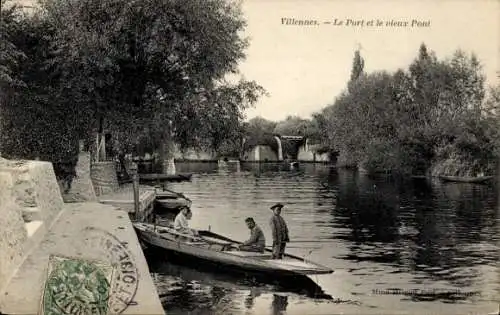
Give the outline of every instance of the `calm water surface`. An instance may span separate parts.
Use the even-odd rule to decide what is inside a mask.
[[[462,184],[446,184],[417,180],[406,183],[396,183],[380,178],[376,179],[351,171],[337,170],[321,165],[301,165],[297,170],[286,170],[277,165],[230,165],[204,164],[177,164],[177,172],[195,172],[192,182],[169,184],[169,188],[184,193],[193,200],[191,227],[203,229],[210,227],[214,231],[242,241],[249,237],[244,220],[251,215],[263,230],[270,246],[269,207],[278,201],[287,204],[282,213],[289,226],[291,241],[287,248],[288,252],[302,256],[333,268],[335,273],[310,277],[326,293],[332,296],[334,300],[316,299],[270,285],[249,283],[245,280],[171,264],[161,260],[150,261],[150,268],[167,314],[419,314],[498,314],[500,273],[498,268],[499,246],[499,233],[498,188],[494,186]]]

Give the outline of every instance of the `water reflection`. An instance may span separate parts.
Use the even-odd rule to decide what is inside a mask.
[[[336,200],[336,206],[333,211],[334,219],[334,223],[338,226],[346,227],[350,230],[350,234],[335,235],[335,238],[343,239],[351,242],[357,244],[368,242],[380,242],[387,243],[395,241],[398,235],[398,227],[399,223],[398,215],[399,209],[398,201],[393,198],[394,195],[387,191],[386,185],[372,183],[370,180],[356,182],[349,181],[340,186]]]
[[[282,312],[286,311],[286,310],[288,303],[288,298],[289,297],[280,295],[274,294],[273,293],[272,312],[273,315],[282,314]]]
[[[475,276],[473,271],[461,274],[458,281],[453,269],[461,267],[495,263],[497,247],[491,238],[497,218],[495,193],[489,187],[468,185],[436,185],[435,189],[440,193],[437,197],[427,181],[415,181],[412,186],[401,187],[387,182],[364,178],[350,181],[345,176],[338,179],[344,182],[340,185],[336,198],[336,206],[333,210],[333,227],[343,227],[342,232],[335,233],[333,237],[350,242],[350,252],[341,259],[391,264],[397,267],[407,263],[412,270],[422,271],[435,280],[448,280],[455,285],[470,285]],[[485,250],[485,246],[475,247],[478,242],[490,248]],[[403,260],[403,256],[412,258]]]
[[[242,164],[238,168],[231,164],[219,169],[216,164],[178,164],[178,172],[196,172],[192,182],[171,184],[169,188],[186,193],[193,201],[193,224],[201,229],[211,225],[214,230],[235,239],[245,240],[248,236],[242,220],[248,216],[253,216],[266,235],[270,235],[268,224],[270,204],[279,201],[287,203],[284,213],[292,236],[289,248],[292,253],[312,259],[335,269],[335,273],[321,278],[320,287],[336,299],[360,301],[360,305],[343,308],[315,304],[307,295],[281,288],[236,280],[223,280],[203,273],[189,281],[199,282],[205,278],[218,283],[207,287],[216,286],[225,290],[206,291],[207,298],[201,298],[201,305],[207,299],[212,299],[211,305],[223,303],[236,313],[252,309],[262,313],[297,312],[304,309],[307,314],[341,312],[353,313],[388,313],[396,309],[412,309],[426,303],[426,309],[439,313],[443,303],[452,303],[460,313],[465,304],[474,313],[488,313],[498,294],[498,221],[499,217],[497,188],[484,185],[452,184],[426,180],[392,181],[382,177],[368,178],[356,172],[339,170],[325,166],[301,164],[298,170],[291,171],[278,164]],[[441,289],[441,294],[422,294],[375,296],[370,295],[373,289],[421,289]],[[158,273],[186,281],[190,276],[160,269]],[[452,294],[457,290],[468,291],[469,295]],[[183,290],[198,292],[193,286],[186,286]]]
[[[332,300],[331,296],[324,294],[318,285],[308,278],[301,279],[297,278],[291,283],[283,283],[279,285],[256,281],[250,277],[234,276],[228,273],[217,272],[206,267],[182,265],[165,261],[165,256],[162,251],[146,251],[149,267],[155,281],[162,304],[169,314],[176,314],[185,311],[200,313],[207,312],[217,314],[224,311],[230,313],[243,308],[250,310],[255,308],[256,300],[263,295],[272,295],[273,299],[270,305],[273,314],[280,314],[286,310],[288,303],[288,295],[292,294],[301,299],[307,296],[314,297],[317,302],[319,299]]]
[[[247,309],[251,309],[254,307],[255,303],[255,298],[261,296],[262,292],[258,289],[254,288],[252,288],[248,291],[250,291],[248,295],[245,299],[245,306]]]

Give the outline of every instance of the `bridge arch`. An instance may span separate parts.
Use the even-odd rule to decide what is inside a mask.
[[[241,154],[243,159],[258,161],[270,160],[277,161],[282,161],[285,159],[297,159],[299,150],[299,146],[304,146],[304,141],[308,141],[306,137],[300,136],[294,136],[282,135],[271,133],[260,134],[260,138],[243,137],[242,142],[242,150]]]

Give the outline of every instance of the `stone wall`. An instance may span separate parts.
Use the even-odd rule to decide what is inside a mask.
[[[300,150],[299,148],[298,156],[297,160],[303,162],[329,162],[329,157],[327,153],[321,154],[315,152],[309,151],[305,151],[301,148]]]
[[[45,235],[52,224],[62,210],[64,205],[54,171],[51,163],[38,161],[13,161],[0,158],[0,235],[0,293],[12,273],[22,261],[22,257],[33,248],[39,239]]]
[[[178,147],[177,145],[175,148],[174,159],[177,160],[185,160],[189,161],[190,160],[194,161],[201,160],[217,160],[217,158],[216,154],[205,150],[199,150],[189,149],[184,152],[181,152]]]
[[[278,161],[278,155],[274,152],[270,146],[264,145],[257,145],[249,151],[245,153],[243,159],[247,161],[253,161],[257,162],[262,161]]]
[[[318,145],[304,145],[304,146],[299,147],[297,160],[307,162],[328,162],[329,158],[328,153],[321,154],[317,153]]]
[[[76,177],[73,179],[70,191],[62,196],[65,202],[74,202],[93,201],[97,201],[96,195],[91,178],[91,172],[90,165],[91,157],[89,152],[81,152],[79,155],[78,162],[76,166]],[[60,192],[63,192],[62,188]]]
[[[319,162],[330,162],[330,158],[328,153],[319,154],[317,152],[315,158],[317,159],[314,161]]]
[[[118,180],[115,166],[115,162],[111,161],[106,161],[102,162],[94,162],[91,167],[90,175],[95,192],[97,196],[114,192],[119,188]]]
[[[25,252],[24,247],[28,237],[27,232],[20,207],[14,201],[15,199],[11,187],[14,186],[12,178],[8,172],[0,172],[0,204],[0,292],[1,295],[13,272],[21,262]]]
[[[315,159],[315,152],[310,151],[306,151],[303,147],[300,147],[298,151],[297,160],[302,161],[314,161]]]
[[[16,204],[22,208],[23,214],[25,221],[41,220],[45,222],[51,222],[63,207],[63,200],[60,193],[60,189],[55,177],[55,174],[51,163],[39,161],[13,161],[3,159],[0,163],[0,171],[9,173],[13,181],[13,186],[12,190]]]

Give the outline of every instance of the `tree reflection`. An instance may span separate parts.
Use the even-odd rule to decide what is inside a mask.
[[[273,299],[271,307],[273,315],[281,314],[286,311],[286,309],[288,305],[288,298],[289,297],[280,295],[274,294],[273,295]]]
[[[477,277],[473,271],[457,274],[457,269],[484,264],[485,260],[491,264],[496,261],[495,226],[498,217],[496,192],[487,186],[475,185],[431,185],[430,181],[418,180],[397,184],[374,178],[369,179],[351,172],[340,171],[334,177],[333,182],[323,180],[329,184],[321,190],[320,196],[324,198],[328,196],[324,191],[336,191],[336,195],[327,198],[335,198],[335,203],[332,207],[334,230],[334,238],[347,241],[351,253],[342,258],[360,261],[364,260],[393,265],[423,272],[429,277],[438,280],[446,280],[455,284],[468,285]],[[491,245],[488,250],[484,250],[484,242]]]
[[[252,309],[254,306],[255,302],[255,298],[260,296],[262,294],[260,290],[256,288],[252,288],[249,293],[247,297],[245,299],[245,307],[248,309]]]
[[[339,186],[335,209],[333,210],[336,220],[343,225],[351,228],[351,235],[340,235],[339,238],[344,238],[355,243],[374,242],[381,242],[385,243],[394,241],[397,237],[398,215],[398,200],[394,197],[398,194],[391,193],[389,186],[383,183],[377,184],[371,180],[366,179],[362,179],[357,182],[344,176],[339,176]]]

